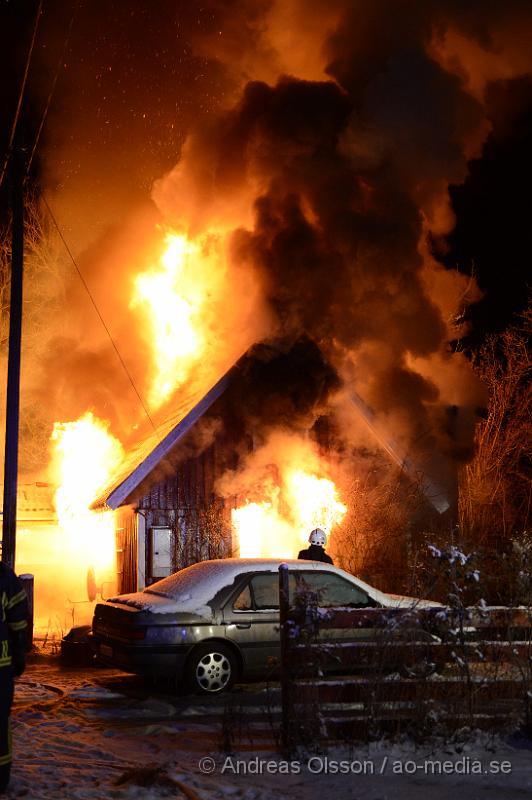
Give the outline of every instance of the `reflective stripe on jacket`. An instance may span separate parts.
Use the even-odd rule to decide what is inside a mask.
[[[0,561],[0,667],[10,666],[19,648],[24,654],[26,645],[25,638],[22,634],[27,627],[28,613],[27,597],[20,580],[15,574],[12,569]]]

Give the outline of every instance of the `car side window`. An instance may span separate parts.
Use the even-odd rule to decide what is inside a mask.
[[[277,574],[271,574],[257,575],[252,578],[251,583],[254,601],[254,606],[256,610],[271,609],[279,609],[279,580]]]
[[[327,572],[304,572],[300,574],[299,590],[315,593],[320,607],[363,607],[372,606],[373,602],[365,591],[337,575]]]
[[[252,610],[252,600],[250,588],[249,583],[245,587],[236,598],[233,603],[234,610],[241,611],[247,611]]]
[[[238,595],[233,602],[233,610],[240,611],[250,611],[255,610],[259,611],[269,609],[279,609],[279,579],[276,573],[266,574],[255,575]],[[289,574],[289,592],[292,599],[294,597],[295,587],[295,579],[293,574]]]

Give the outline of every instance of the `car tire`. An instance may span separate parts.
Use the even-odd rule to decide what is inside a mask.
[[[187,687],[195,693],[210,695],[220,694],[230,689],[235,681],[237,669],[237,660],[231,648],[221,643],[215,641],[200,645],[194,649],[186,664],[185,676]]]

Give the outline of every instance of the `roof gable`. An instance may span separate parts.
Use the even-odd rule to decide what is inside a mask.
[[[206,394],[201,390],[184,392],[175,413],[162,424],[149,436],[132,449],[124,461],[118,473],[114,475],[112,483],[106,486],[92,506],[93,509],[105,507],[116,509],[127,501],[130,496],[146,478],[161,462],[224,392],[230,383],[232,372],[231,368]]]

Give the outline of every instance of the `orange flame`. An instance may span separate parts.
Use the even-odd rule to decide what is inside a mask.
[[[332,480],[308,474],[301,470],[296,470],[286,478],[288,499],[292,502],[298,525],[302,531],[302,540],[307,542],[308,534],[313,528],[321,528],[328,534],[334,526],[341,522],[348,508],[338,499],[338,491]]]
[[[123,451],[120,442],[109,433],[108,424],[95,417],[90,411],[74,422],[55,423],[51,439],[53,444],[53,459],[59,487],[54,496],[59,525],[66,539],[69,567],[76,565],[85,570],[90,566],[100,571],[113,569],[115,555],[114,522],[112,513],[99,513],[91,511],[90,507],[98,493],[122,459]]]
[[[156,267],[136,275],[130,308],[142,308],[148,323],[147,339],[153,356],[153,372],[147,401],[153,409],[160,407],[187,378],[192,366],[198,363],[205,351],[209,329],[209,310],[207,306],[217,295],[222,270],[216,235],[204,236],[196,242],[189,241],[186,236],[167,230],[164,239],[165,246]]]
[[[264,458],[259,465],[251,464],[246,478],[259,494],[260,500],[246,503],[232,511],[232,523],[238,542],[240,557],[294,558],[302,547],[307,543],[309,534],[313,528],[320,527],[328,534],[341,522],[348,510],[340,500],[337,487],[331,479],[319,476],[328,469],[320,460],[309,442],[292,437],[274,436],[266,450],[268,459],[276,452],[276,464],[273,472],[271,463],[266,466],[268,476],[265,481],[259,472],[264,466]],[[277,476],[274,481],[272,474]]]
[[[123,453],[121,443],[108,432],[109,425],[88,412],[74,422],[55,422],[51,439],[52,457],[50,467],[50,480],[58,486],[54,497],[57,525],[47,520],[34,524],[30,521],[18,530],[21,546],[17,551],[17,568],[35,574],[35,611],[34,624],[36,635],[63,633],[71,624],[90,624],[93,606],[89,601],[87,589],[88,569],[92,567],[102,594],[109,596],[116,590],[116,556],[114,512],[92,512],[90,507],[105,484],[122,459]]]

